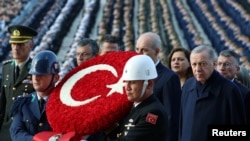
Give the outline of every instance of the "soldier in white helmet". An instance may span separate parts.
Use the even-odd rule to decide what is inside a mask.
[[[133,107],[131,111],[119,124],[120,125],[108,134],[108,140],[111,141],[113,140],[118,141],[123,140],[136,141],[141,140],[146,141],[150,141],[154,140],[159,141],[166,141],[167,136],[166,132],[168,124],[167,115],[162,105],[153,93],[153,89],[155,82],[155,78],[157,78],[157,73],[155,65],[151,58],[146,55],[137,55],[130,58],[125,65],[123,72],[122,78],[125,84],[125,89],[127,96],[128,100],[134,103]]]

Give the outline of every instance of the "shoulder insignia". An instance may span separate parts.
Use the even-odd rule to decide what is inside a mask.
[[[34,102],[36,97],[36,95],[35,94],[31,94],[32,97],[31,102]]]
[[[24,104],[28,103],[32,97],[31,95],[28,95],[24,96],[18,96],[16,100],[14,102],[10,110],[9,115],[10,116],[12,116],[19,111],[20,111]]]
[[[11,63],[12,62],[11,58],[10,60],[7,60],[3,61],[3,65],[8,64],[6,63]]]
[[[148,113],[146,117],[146,122],[150,123],[155,125],[157,123],[158,115],[152,114],[153,113]]]

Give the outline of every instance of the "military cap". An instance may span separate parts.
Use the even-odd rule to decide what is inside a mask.
[[[10,38],[9,43],[23,43],[27,42],[35,36],[37,35],[37,32],[33,29],[29,27],[21,25],[13,25],[8,27],[8,32],[12,34],[11,35]]]

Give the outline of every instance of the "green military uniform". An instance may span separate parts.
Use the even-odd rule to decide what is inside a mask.
[[[19,96],[21,96],[26,95],[35,91],[32,84],[32,75],[28,74],[30,67],[31,63],[31,59],[27,59],[29,60],[25,63],[20,72],[18,78],[15,79],[15,67],[16,65],[14,60],[8,60],[4,62],[3,61],[2,81],[1,85],[0,106],[0,140],[3,141],[11,141],[9,130],[10,124],[11,126],[11,121],[12,121],[9,116],[9,111],[15,99]],[[32,37],[37,35],[37,32],[31,28],[19,25],[13,25],[8,28],[8,30],[11,34],[11,36],[9,42],[18,44],[19,43],[25,43],[34,38]]]
[[[20,75],[16,81],[14,79],[15,64],[14,61],[8,61],[3,64],[2,81],[2,93],[0,99],[0,123],[2,123],[2,127],[0,133],[0,138],[3,139],[4,137],[9,135],[9,128],[12,120],[10,118],[8,114],[11,107],[14,101],[18,96],[22,95],[26,95],[34,91],[33,85],[32,84],[31,75],[28,74],[30,67],[31,63],[31,59],[29,59],[27,63],[25,65],[20,73]]]

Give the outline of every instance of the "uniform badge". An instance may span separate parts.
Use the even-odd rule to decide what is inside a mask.
[[[9,73],[8,75],[7,73],[6,78],[5,80],[8,81],[9,79]]]
[[[12,34],[14,36],[20,36],[20,31],[16,29],[15,29]]]
[[[31,102],[34,102],[36,98],[36,97],[33,93],[32,96]]]
[[[122,134],[123,133],[118,133],[117,136],[118,139]]]
[[[158,117],[159,116],[151,113],[148,113],[146,118],[146,122],[150,123],[155,125],[157,121]]]
[[[24,84],[32,84],[32,80],[28,79],[25,79],[21,82]]]
[[[126,136],[128,132],[131,128],[135,127],[135,125],[133,123],[133,119],[129,119],[129,123],[124,125],[124,126],[126,129],[126,131],[124,131],[124,135]]]
[[[129,130],[130,130],[131,127],[135,127],[136,126],[131,123],[127,123],[129,124],[124,125],[128,131]]]
[[[10,62],[14,63],[14,61],[10,60],[6,60],[2,62],[3,64],[10,63]]]

